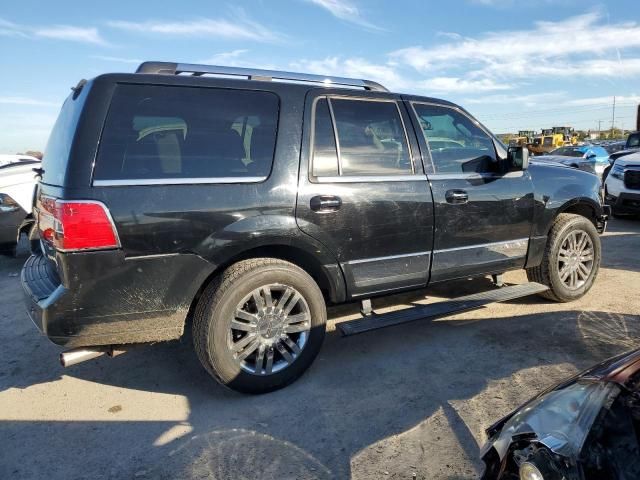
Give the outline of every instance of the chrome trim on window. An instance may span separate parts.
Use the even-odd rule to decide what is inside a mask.
[[[464,179],[501,178],[519,178],[524,176],[524,171],[516,171],[514,172],[509,172],[504,174],[488,173],[479,173],[475,172],[465,173],[447,173],[431,174],[427,174],[429,180],[443,180]]]
[[[468,179],[482,179],[483,175],[476,173],[442,173],[438,174],[427,174],[429,180],[439,180]]]
[[[427,181],[427,177],[423,174],[419,175],[400,175],[378,176],[373,175],[369,176],[351,176],[347,175],[343,176],[336,176],[314,177],[314,183],[356,183],[379,182],[395,182],[418,181]]]
[[[93,186],[133,186],[156,185],[175,185],[198,184],[230,184],[259,183],[265,181],[268,176],[252,177],[213,177],[191,178],[172,178],[150,179],[119,179],[97,180],[93,180]]]
[[[375,257],[353,260],[344,263],[349,264],[355,264],[371,262],[389,260],[418,256],[430,256],[432,252],[428,251],[422,251],[424,252],[419,252],[406,254],[402,254],[382,257]]]

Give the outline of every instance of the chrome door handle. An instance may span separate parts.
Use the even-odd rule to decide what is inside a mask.
[[[450,190],[445,193],[445,198],[448,203],[455,204],[464,204],[468,202],[468,195],[466,191],[462,190]]]
[[[341,207],[342,203],[340,197],[334,196],[330,196],[323,195],[317,196],[311,198],[310,202],[310,206],[311,210],[318,212],[323,212],[336,211]]]

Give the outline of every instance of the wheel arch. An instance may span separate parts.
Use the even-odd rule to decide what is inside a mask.
[[[323,265],[315,256],[299,246],[280,244],[269,244],[246,249],[231,256],[217,266],[201,284],[192,300],[187,317],[187,322],[191,317],[196,306],[207,285],[217,276],[230,266],[240,261],[255,258],[275,258],[289,262],[299,267],[311,276],[318,285],[326,301],[332,303],[340,303],[346,300],[346,285],[342,271],[338,265]]]
[[[597,225],[598,211],[602,209],[598,204],[591,199],[587,198],[580,198],[578,199],[567,202],[556,211],[553,221],[548,227],[547,232],[548,233],[559,215],[563,213],[574,214],[582,216],[588,219],[596,226]]]

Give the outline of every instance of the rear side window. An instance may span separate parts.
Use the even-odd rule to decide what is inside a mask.
[[[395,101],[380,101],[331,98],[317,100],[314,123],[314,142],[312,175],[317,177],[328,176],[372,176],[409,175],[413,173],[411,158],[408,147],[406,135],[398,107]]]
[[[65,101],[50,134],[44,153],[42,164],[43,175],[42,176],[42,183],[54,185],[63,185],[66,170],[77,126],[90,86],[86,84],[76,99],[72,93]]]
[[[634,135],[629,135],[627,142],[627,147],[630,148],[635,148],[639,146],[640,146],[640,134],[632,134]]]
[[[106,121],[94,174],[94,181],[129,181],[143,183],[171,183],[171,180],[184,181],[260,181],[268,176],[273,162],[278,118],[279,98],[271,92],[183,87],[118,85]]]

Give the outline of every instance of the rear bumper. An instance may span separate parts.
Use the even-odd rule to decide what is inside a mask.
[[[40,255],[33,255],[26,261],[21,274],[26,309],[35,326],[54,343],[70,347],[127,344],[169,340],[178,338],[182,335],[186,317],[195,294],[210,272],[211,266],[199,257],[193,255],[157,256],[149,258],[127,260],[120,254],[113,252],[74,253],[62,269],[68,280],[62,281],[48,259]]]

